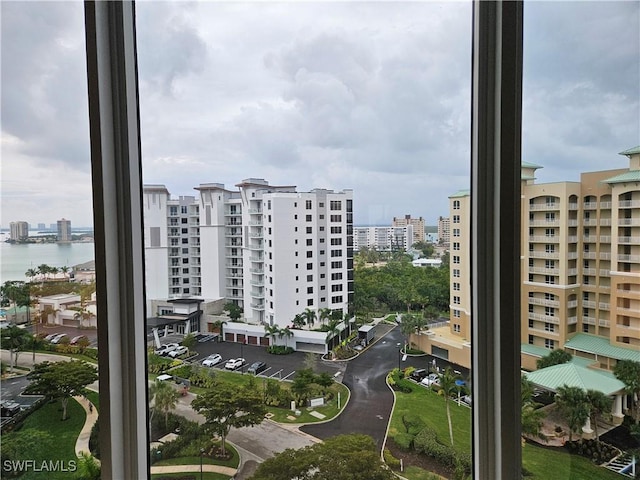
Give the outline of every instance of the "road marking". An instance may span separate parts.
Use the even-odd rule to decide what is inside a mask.
[[[281,373],[282,371],[282,369],[279,370],[273,374],[268,377],[271,378],[272,378],[277,375]]]
[[[281,377],[281,381],[284,380],[285,380],[296,372],[295,370],[293,371],[288,375],[282,378]]]

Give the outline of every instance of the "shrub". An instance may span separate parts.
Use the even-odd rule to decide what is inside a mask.
[[[423,430],[425,426],[425,423],[419,415],[412,413],[408,413],[402,416],[402,420],[405,427],[408,433],[415,436]]]
[[[294,350],[292,347],[280,345],[272,345],[267,348],[267,352],[271,354],[278,355],[283,355],[290,354],[294,352]]]
[[[401,464],[400,460],[394,457],[392,454],[388,449],[384,449],[383,454],[384,462],[392,469],[399,469]]]
[[[410,450],[414,442],[415,436],[408,433],[399,433],[393,438],[398,447],[404,450]]]

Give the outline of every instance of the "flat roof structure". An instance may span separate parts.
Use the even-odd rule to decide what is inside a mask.
[[[552,392],[556,392],[558,388],[565,385],[582,388],[584,390],[596,390],[601,392],[606,395],[612,395],[622,391],[625,387],[624,383],[617,379],[611,372],[593,369],[584,367],[572,362],[556,365],[525,374],[527,379],[536,385]]]
[[[573,354],[577,351],[610,358],[618,360],[630,360],[640,362],[640,351],[635,350],[628,348],[619,347],[611,344],[609,339],[594,335],[583,333],[578,333],[565,343],[564,348],[569,351],[573,350]]]

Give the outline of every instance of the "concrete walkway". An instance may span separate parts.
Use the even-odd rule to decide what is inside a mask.
[[[201,467],[198,465],[169,465],[165,466],[151,466],[151,474],[168,474],[192,472],[199,472]],[[235,475],[237,471],[235,468],[216,465],[208,464],[202,464],[202,472],[212,472],[227,475],[231,477]]]
[[[98,418],[98,413],[96,408],[86,397],[80,396],[75,396],[74,398],[84,409],[86,413],[86,418],[85,423],[76,441],[75,450],[76,455],[80,456],[82,452],[90,454],[89,442],[91,431]]]

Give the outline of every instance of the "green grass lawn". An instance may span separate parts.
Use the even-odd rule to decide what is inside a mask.
[[[176,478],[181,478],[187,473],[195,474],[196,478],[198,479],[202,478],[202,480],[229,480],[230,477],[227,475],[211,472],[203,472],[200,478],[200,471],[198,470],[196,471],[192,471],[184,472],[173,474],[154,474],[150,476],[154,480],[172,480]]]
[[[35,460],[36,464],[40,464],[45,460],[61,460],[67,468],[70,460],[76,461],[75,444],[86,417],[83,407],[73,399],[69,399],[67,412],[68,420],[62,421],[62,413],[60,401],[45,404],[35,412],[28,416],[20,430],[20,433],[31,433],[44,432],[47,436],[40,441],[27,443],[22,451],[21,459],[30,460]],[[19,478],[26,480],[33,479],[62,480],[69,479],[72,475],[69,471],[65,472],[45,471],[29,471]],[[4,437],[3,442],[8,441]]]
[[[571,455],[561,448],[547,448],[527,443],[522,451],[523,461],[523,466],[531,475],[524,478],[534,480],[546,480],[552,478],[567,480],[590,480],[594,479],[611,480],[621,479],[620,476],[606,469],[593,464],[587,458]],[[389,436],[394,437],[397,433],[406,431],[402,422],[403,413],[410,412],[420,415],[423,421],[437,432],[439,442],[449,445],[449,437],[444,398],[425,388],[416,386],[415,392],[408,394],[396,392],[396,404],[393,414],[389,431]],[[458,406],[453,400],[450,404],[455,448],[465,452],[471,452],[471,409],[464,406]],[[411,480],[422,480],[430,478],[423,469],[409,466],[402,475]]]

